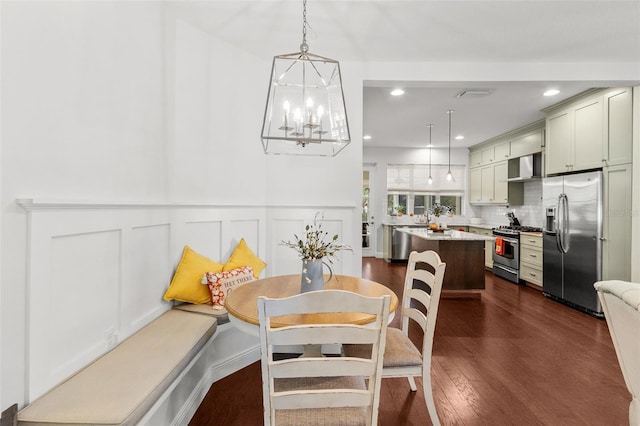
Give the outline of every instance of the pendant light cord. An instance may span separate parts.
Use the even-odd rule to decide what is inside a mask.
[[[451,117],[454,110],[447,110],[447,112],[449,116],[449,125],[448,123],[449,130],[448,151],[448,167],[447,180],[451,181],[452,179],[453,181],[453,176],[451,172]]]
[[[453,112],[453,110],[449,110],[448,113],[449,113],[448,130],[449,134],[448,143],[448,158],[449,156],[448,169],[449,173],[450,173],[451,157],[451,116]]]
[[[429,130],[429,167],[428,184],[432,184],[432,177],[431,173],[432,169],[432,132],[433,124],[428,124]]]

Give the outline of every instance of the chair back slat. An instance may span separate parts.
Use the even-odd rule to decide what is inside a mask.
[[[349,390],[329,391],[320,390],[316,391],[309,391],[308,393],[301,395],[295,392],[285,392],[273,397],[273,409],[293,409],[316,408],[325,408],[352,407],[366,406],[369,404],[370,396],[368,391]]]
[[[295,304],[290,303],[289,298],[272,299],[267,298],[270,302],[265,308],[267,317],[273,317],[296,314],[311,314],[324,313],[347,312],[356,312],[372,314],[377,314],[379,311],[375,303],[371,304],[367,299],[378,299],[364,296],[349,291],[333,290],[323,290],[311,292],[303,293],[291,297],[296,298]]]
[[[407,320],[410,319],[414,321],[419,325],[423,332],[426,330],[427,324],[427,317],[424,313],[417,309],[413,308],[403,310],[403,315]]]
[[[378,338],[379,330],[375,328],[366,328],[361,326],[349,325],[313,325],[311,326],[292,326],[272,329],[270,340],[273,345],[288,345],[291,341],[302,342],[302,344],[325,344],[358,343],[374,343]]]
[[[375,373],[376,363],[368,359],[345,357],[340,357],[340,359],[327,359],[328,357],[297,359],[273,362],[270,366],[272,378],[316,377],[349,376],[363,376]]]

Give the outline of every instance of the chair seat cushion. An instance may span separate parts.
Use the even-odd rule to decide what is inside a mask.
[[[422,358],[421,353],[412,342],[400,329],[394,328],[388,328],[387,333],[387,337],[383,364],[383,368],[393,367],[422,366]]]
[[[420,352],[413,343],[400,329],[389,327],[387,331],[386,343],[383,362],[383,368],[418,366],[422,366],[422,357]],[[371,351],[371,345],[344,345],[343,349],[345,356],[354,357],[368,357]]]
[[[339,407],[335,408],[285,409],[276,410],[276,424],[291,426],[321,426],[358,425],[366,425],[367,411],[365,407]],[[305,378],[282,379],[274,379],[274,387],[277,392],[293,391],[299,389],[312,389],[316,390],[338,388],[367,389],[364,379],[353,377],[303,377]]]

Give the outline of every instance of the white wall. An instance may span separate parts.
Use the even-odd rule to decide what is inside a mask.
[[[14,201],[20,197],[40,197],[64,199],[97,200],[114,199],[139,202],[164,198],[166,193],[166,159],[163,106],[164,100],[162,9],[158,4],[145,2],[96,3],[74,2],[2,2],[2,190],[1,339],[2,409],[15,402],[22,403],[25,395],[26,307],[26,273],[27,227],[26,214]]]
[[[30,368],[47,354],[28,354],[35,329],[31,285],[45,272],[45,282],[66,282],[53,277],[34,258],[34,252],[48,247],[31,247],[29,234],[34,229],[27,212],[16,203],[17,198],[34,198],[45,205],[56,206],[58,201],[106,204],[98,209],[100,216],[113,207],[115,219],[136,203],[158,206],[174,204],[223,208],[231,224],[237,217],[240,223],[223,232],[221,247],[212,257],[224,262],[245,227],[242,217],[257,218],[257,227],[248,238],[249,245],[269,263],[265,275],[299,272],[299,259],[277,243],[308,223],[317,211],[323,211],[328,219],[327,229],[340,233],[344,243],[354,246],[354,253],[343,253],[335,272],[359,276],[361,262],[359,240],[361,143],[354,142],[335,158],[274,157],[263,154],[259,137],[272,55],[284,52],[270,52],[260,59],[238,50],[231,41],[221,39],[180,18],[163,2],[113,2],[2,2],[2,114],[1,261],[0,409],[17,402],[21,406],[47,386],[47,377],[28,388]],[[362,87],[357,66],[342,69],[353,141],[361,140]],[[184,241],[180,232],[169,232],[170,265],[159,265],[159,272],[176,265]],[[102,267],[119,280],[115,287],[126,285],[127,274],[118,272],[120,256],[105,257]],[[135,259],[127,259],[127,266],[151,261],[143,250],[126,250]],[[154,223],[151,213],[135,224],[138,228]],[[90,221],[96,210],[80,207],[85,221]],[[73,257],[73,247],[65,252],[65,260]],[[128,307],[132,300],[121,300],[121,306]],[[123,323],[126,334],[135,330]],[[145,241],[136,240],[138,247],[145,247]],[[106,246],[117,248],[111,238]]]

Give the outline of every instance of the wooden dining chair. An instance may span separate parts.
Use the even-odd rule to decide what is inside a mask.
[[[322,421],[322,425],[377,425],[381,373],[390,302],[389,295],[373,298],[342,290],[320,290],[280,299],[259,297],[258,302],[263,390],[264,425],[312,425]],[[282,359],[273,358],[278,345],[317,345],[346,343],[373,345],[371,355],[366,358],[356,358],[337,356],[317,356]],[[354,313],[354,318],[367,318],[367,321],[356,320],[350,324],[332,322],[331,313]],[[299,325],[280,326],[276,317],[295,314],[299,319]],[[369,322],[364,325],[357,322]]]
[[[384,355],[382,377],[407,377],[409,382],[411,391],[417,391],[414,376],[421,376],[425,400],[431,420],[434,425],[440,424],[433,397],[431,382],[431,358],[436,319],[446,265],[435,251],[413,252],[409,256],[405,278],[402,301],[402,329],[389,327]],[[416,347],[409,337],[410,320],[415,322],[422,331],[422,340],[420,348]],[[357,357],[366,355],[370,350],[363,345],[345,345],[344,350],[345,355]]]

